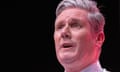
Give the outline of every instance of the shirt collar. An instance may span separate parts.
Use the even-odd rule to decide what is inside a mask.
[[[98,61],[96,62],[95,62],[92,64],[85,68],[81,71],[79,72],[102,72],[102,68],[99,61]],[[66,72],[66,71],[65,70],[65,72]]]
[[[82,72],[102,72],[102,69],[100,64],[99,61],[96,62],[90,65],[81,71]]]

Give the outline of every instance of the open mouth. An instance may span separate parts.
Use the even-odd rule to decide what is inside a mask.
[[[62,48],[69,48],[73,47],[73,44],[71,43],[64,43],[62,46]]]

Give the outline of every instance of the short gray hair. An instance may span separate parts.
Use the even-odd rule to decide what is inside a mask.
[[[62,0],[58,5],[56,9],[56,16],[57,16],[64,10],[68,8],[78,8],[88,11],[88,18],[89,22],[91,25],[92,26],[93,26],[95,32],[98,32],[104,29],[105,21],[104,17],[97,7],[97,3],[95,1],[89,0]]]

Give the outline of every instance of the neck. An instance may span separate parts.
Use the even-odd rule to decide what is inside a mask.
[[[69,68],[65,68],[65,72],[89,72],[87,71],[92,72],[94,71],[92,70],[97,70],[95,71],[101,70],[101,68],[99,62],[100,61],[96,61],[92,63],[91,63],[88,65],[84,67],[77,67]]]

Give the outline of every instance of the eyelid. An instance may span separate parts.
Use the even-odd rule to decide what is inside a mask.
[[[77,23],[72,23],[69,25],[73,26],[80,25]]]
[[[62,28],[64,25],[65,24],[57,24],[55,28],[57,29],[57,30]]]
[[[81,27],[82,25],[80,23],[76,22],[75,23],[71,23],[70,26],[73,27]]]

